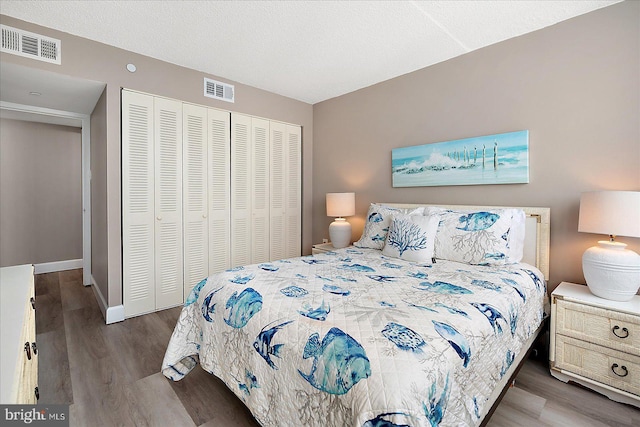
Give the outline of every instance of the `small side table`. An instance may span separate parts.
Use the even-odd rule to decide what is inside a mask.
[[[565,382],[572,381],[599,392],[616,401],[640,407],[640,296],[634,296],[630,301],[620,302],[603,299],[591,294],[586,286],[563,282],[551,293],[550,370],[553,376]]]
[[[331,251],[335,250],[334,246],[330,243],[323,243],[321,244],[316,244],[312,246],[312,255],[314,255]]]

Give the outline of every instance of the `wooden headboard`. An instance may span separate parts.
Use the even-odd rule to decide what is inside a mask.
[[[542,272],[546,280],[549,280],[549,258],[550,236],[550,208],[536,207],[491,206],[452,205],[430,204],[388,203],[381,202],[378,204],[401,208],[414,208],[425,206],[441,207],[445,209],[460,210],[485,210],[507,208],[514,208],[523,210],[526,216],[525,225],[525,231],[524,252],[522,261],[535,266]]]

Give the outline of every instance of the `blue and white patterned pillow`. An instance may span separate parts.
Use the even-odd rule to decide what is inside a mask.
[[[362,248],[368,248],[381,250],[384,246],[386,238],[393,214],[410,214],[422,215],[424,211],[422,207],[414,209],[404,209],[386,206],[372,203],[369,208],[363,233],[361,237],[358,241],[354,242],[354,246]]]
[[[397,215],[393,216],[382,252],[386,256],[403,259],[409,261],[431,264],[434,253],[434,245],[436,232],[440,221],[440,215],[434,215],[424,216],[422,215]]]
[[[425,214],[440,214],[441,220],[436,235],[434,253],[436,258],[478,265],[501,265],[519,262],[522,258],[524,231],[524,213],[517,209],[494,209],[483,211],[456,211],[439,208],[427,207]]]

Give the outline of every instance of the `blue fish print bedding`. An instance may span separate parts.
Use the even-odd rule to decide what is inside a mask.
[[[477,425],[497,381],[504,375],[525,342],[537,329],[543,320],[546,291],[542,274],[529,264],[476,266],[443,260],[429,266],[383,256],[381,250],[345,248],[334,252],[246,266],[219,273],[200,282],[187,298],[164,357],[162,373],[171,380],[178,381],[197,365],[220,378],[243,401],[262,425],[347,426],[442,426]],[[481,227],[493,218],[468,217],[460,227]]]

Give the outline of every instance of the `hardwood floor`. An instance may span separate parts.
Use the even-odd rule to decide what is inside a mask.
[[[39,353],[39,387],[41,404],[70,404],[71,426],[258,426],[242,402],[219,380],[197,367],[180,382],[170,382],[159,372],[166,347],[181,309],[175,308],[130,319],[106,326],[90,287],[81,286],[82,269],[36,275],[36,328]],[[513,426],[640,426],[640,409],[614,402],[601,395],[575,385],[565,384],[549,376],[546,361],[530,359],[525,363],[516,380],[516,385],[509,390],[488,425],[494,427]]]

